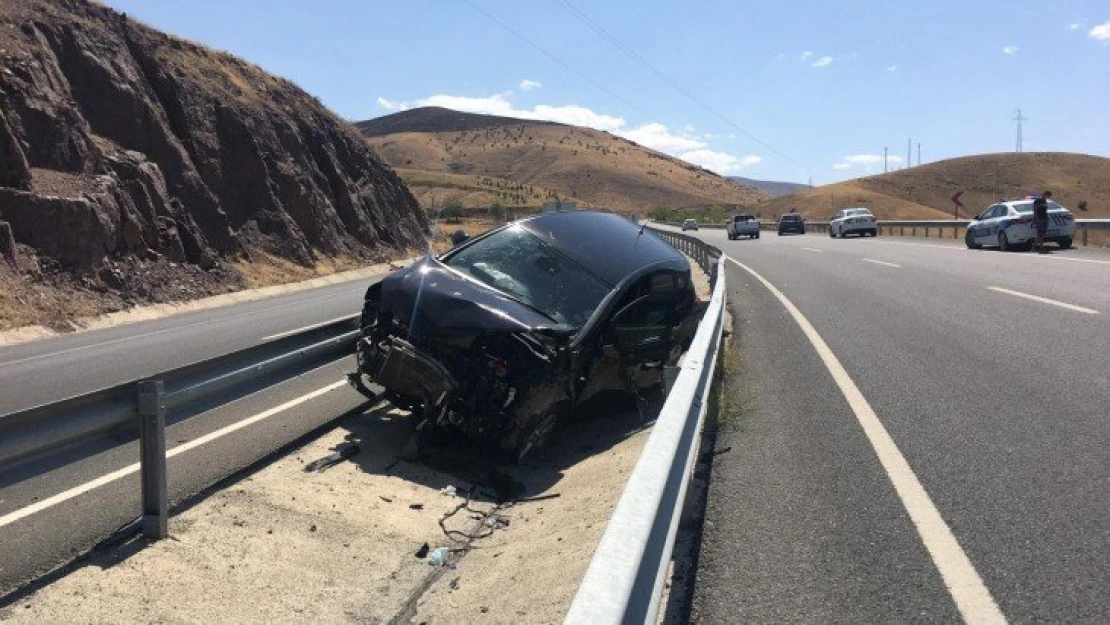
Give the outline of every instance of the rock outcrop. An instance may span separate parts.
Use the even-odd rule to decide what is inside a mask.
[[[324,255],[380,260],[421,245],[428,222],[402,181],[368,149],[355,130],[297,87],[244,61],[153,30],[101,5],[81,0],[4,0],[0,5],[0,220],[4,255],[15,255],[14,245],[30,250],[58,270],[96,280],[103,265],[121,260],[171,261],[209,270],[222,261],[259,250],[308,266]]]

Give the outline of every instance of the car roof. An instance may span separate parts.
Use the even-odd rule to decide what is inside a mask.
[[[689,263],[680,252],[649,231],[620,215],[593,211],[566,211],[540,214],[517,222],[526,230],[577,262],[604,281],[614,286],[649,265],[668,262],[674,270],[689,269]]]

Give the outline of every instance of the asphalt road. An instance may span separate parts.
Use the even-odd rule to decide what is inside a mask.
[[[122,326],[0,348],[0,415],[243,349],[305,327],[358,313],[370,278],[275,297]],[[137,443],[68,450],[62,458],[51,457],[49,467],[38,461],[0,470],[0,596],[72,559],[140,514],[139,473],[126,470],[138,460]],[[234,430],[170,458],[168,469],[171,502],[181,501],[364,403],[364,399],[343,383],[344,375],[354,367],[353,359],[343,359],[167,428],[167,449],[194,444],[202,437],[254,418],[249,426]],[[60,495],[55,505],[27,514],[35,506]],[[122,471],[115,479],[102,479]]]
[[[270,338],[318,323],[358,313],[361,309],[363,293],[374,279],[358,280],[252,301],[93,331],[62,335],[54,338],[9,346],[0,346],[0,415],[76,395],[250,347]]]
[[[886,622],[960,620],[961,609],[941,572],[958,570],[961,552],[1006,619],[1014,621],[1110,622],[1110,573],[1107,435],[1110,429],[1110,255],[1104,250],[1068,250],[1045,255],[975,251],[945,241],[897,238],[833,240],[824,235],[783,236],[765,232],[760,240],[728,241],[722,231],[703,230],[698,234],[764,277],[804,314],[860,392],[851,402],[795,319],[763,283],[734,263],[727,264],[734,337],[744,363],[736,378],[745,410],[717,441],[718,449],[733,448],[714,461],[692,616],[698,622]],[[893,443],[912,473],[890,477],[858,415],[861,400],[873,410]],[[939,514],[939,524],[920,523],[921,500],[903,502],[914,476]],[[947,527],[956,550],[927,549],[923,538],[941,536]]]

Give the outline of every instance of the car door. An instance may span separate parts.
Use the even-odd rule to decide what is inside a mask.
[[[995,205],[990,207],[979,216],[979,220],[974,229],[975,242],[978,244],[993,244],[996,240],[998,229],[998,222],[997,217],[1001,209],[1006,207],[999,205]]]
[[[845,211],[838,211],[831,221],[830,225],[830,229],[835,233],[839,232],[839,228],[843,220]]]

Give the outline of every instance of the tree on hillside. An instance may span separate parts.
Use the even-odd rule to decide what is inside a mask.
[[[490,217],[495,222],[501,222],[505,220],[505,210],[503,206],[500,202],[494,201],[490,208]]]

